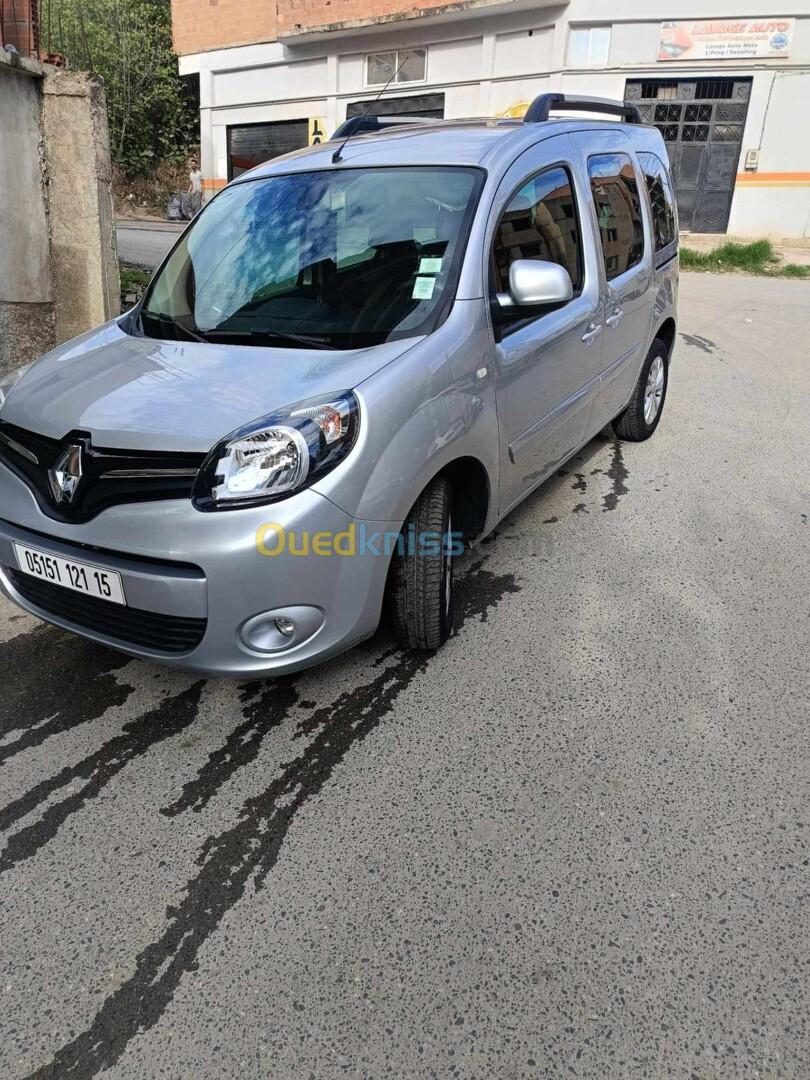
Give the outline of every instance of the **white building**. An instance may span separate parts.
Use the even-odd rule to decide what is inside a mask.
[[[775,9],[772,0],[717,0],[708,8],[681,0],[650,0],[644,5],[628,0],[575,0],[565,3],[478,0],[410,15],[288,30],[281,40],[180,56],[180,73],[200,75],[202,162],[209,189],[215,189],[253,163],[324,137],[346,118],[363,110],[394,71],[398,74],[373,111],[447,116],[520,115],[535,94],[555,91],[634,100],[663,133],[672,159],[683,229],[751,237],[810,237],[810,0],[791,0],[788,9]]]

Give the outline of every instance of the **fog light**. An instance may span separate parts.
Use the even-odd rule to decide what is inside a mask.
[[[255,615],[246,621],[240,628],[238,634],[242,645],[253,653],[273,653],[297,648],[318,633],[324,625],[325,619],[323,611],[317,607],[306,605],[292,605],[282,608],[278,608]]]

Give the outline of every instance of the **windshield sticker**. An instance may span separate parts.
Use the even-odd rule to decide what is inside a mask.
[[[416,242],[420,244],[426,244],[435,241],[437,236],[437,232],[435,227],[413,227],[413,237]]]
[[[337,264],[339,269],[367,260],[373,256],[375,250],[370,247],[370,229],[359,227],[347,227],[337,229]]]
[[[442,258],[422,258],[420,262],[419,273],[422,274],[437,274],[441,272],[443,260]]]
[[[429,300],[432,298],[435,286],[435,279],[426,277],[418,277],[415,282],[412,295],[412,299]]]

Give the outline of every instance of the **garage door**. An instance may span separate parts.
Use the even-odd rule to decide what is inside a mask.
[[[371,107],[370,112],[375,115],[385,116],[390,115],[418,116],[440,119],[444,118],[445,97],[444,93],[430,93],[428,94],[382,98],[376,101],[359,101],[347,103],[346,118],[362,115]]]
[[[309,126],[308,120],[299,120],[232,126],[227,128],[228,146],[228,179],[232,180],[244,172],[275,157],[308,146]]]
[[[727,229],[751,87],[751,79],[704,79],[700,80],[649,80],[627,81],[626,98],[639,104],[645,122],[654,124],[662,134],[668,149],[676,191],[681,230],[722,234]]]

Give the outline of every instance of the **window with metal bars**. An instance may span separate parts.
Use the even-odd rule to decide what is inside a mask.
[[[689,104],[685,106],[684,120],[688,122],[706,122],[711,120],[712,109],[712,105],[708,104]]]
[[[654,118],[656,122],[678,122],[681,118],[682,105],[655,105]]]
[[[654,98],[660,100],[677,100],[678,83],[674,81],[645,81],[641,83],[641,98],[645,99]]]
[[[694,95],[695,99],[729,99],[733,97],[734,89],[734,84],[733,80],[727,79],[710,79],[706,80],[698,80],[695,85],[695,91]]]

